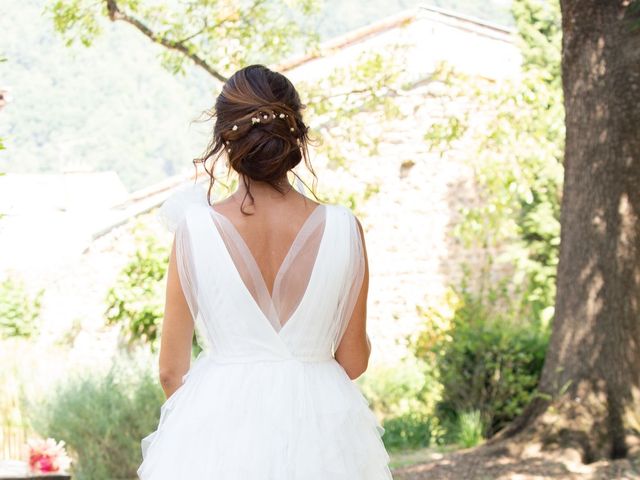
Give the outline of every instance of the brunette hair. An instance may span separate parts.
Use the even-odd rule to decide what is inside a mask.
[[[213,136],[202,157],[195,159],[193,164],[202,163],[210,178],[209,196],[215,180],[214,167],[224,152],[227,156],[229,168],[237,172],[244,183],[247,191],[241,206],[242,213],[247,195],[254,202],[250,189],[251,180],[265,182],[281,193],[285,193],[279,182],[303,160],[316,181],[316,176],[309,159],[308,145],[309,141],[308,128],[302,119],[302,111],[305,107],[292,83],[283,75],[262,65],[251,65],[235,72],[224,84],[209,118],[215,117]],[[211,165],[207,169],[207,159],[212,159]]]

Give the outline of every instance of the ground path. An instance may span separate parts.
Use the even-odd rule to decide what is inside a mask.
[[[511,457],[505,449],[496,450],[479,448],[441,454],[436,452],[424,453],[425,462],[394,469],[393,480],[536,480],[551,479],[574,480],[606,480],[610,479],[623,480],[640,479],[640,455],[630,459],[610,461],[601,461],[586,465],[582,464],[577,457],[569,452],[563,455],[540,455],[523,458]]]

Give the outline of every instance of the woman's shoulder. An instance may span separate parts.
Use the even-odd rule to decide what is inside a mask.
[[[188,184],[177,188],[169,194],[163,202],[158,210],[157,217],[161,224],[169,231],[174,233],[190,209],[195,206],[207,206],[207,191],[199,184]]]

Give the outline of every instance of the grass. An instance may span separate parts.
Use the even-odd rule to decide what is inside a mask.
[[[440,446],[423,448],[414,450],[398,451],[394,451],[388,452],[391,458],[390,465],[390,469],[395,469],[409,467],[413,465],[424,463],[440,459],[445,454],[459,449],[459,446],[455,445],[447,445],[445,446]]]

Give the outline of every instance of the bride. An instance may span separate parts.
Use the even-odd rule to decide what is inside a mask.
[[[141,480],[390,480],[389,457],[380,438],[384,432],[354,380],[366,370],[371,349],[366,329],[368,278],[367,257],[363,231],[356,217],[343,205],[318,203],[294,189],[287,174],[303,160],[308,165],[308,129],[300,113],[303,107],[296,89],[286,77],[258,64],[239,70],[226,82],[216,102],[213,140],[201,161],[225,158],[240,180],[237,190],[224,200],[211,204],[205,191],[195,184],[168,197],[160,210],[161,219],[175,235],[169,262],[160,353],[160,380],[167,398],[161,408],[158,428],[141,441],[143,460],[137,471]],[[190,365],[193,329],[203,350]],[[211,187],[215,181],[213,165],[208,171]]]

